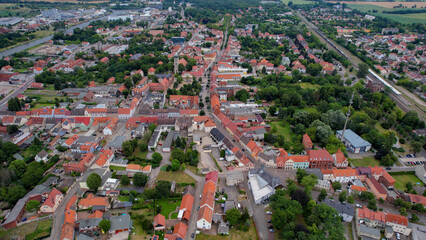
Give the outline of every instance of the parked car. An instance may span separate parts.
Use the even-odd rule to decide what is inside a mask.
[[[193,232],[191,235],[191,238],[194,238],[195,236],[195,234]]]
[[[266,221],[269,223],[270,223],[273,221],[271,220]]]
[[[267,211],[266,214],[271,215],[273,213],[271,211]]]
[[[274,229],[270,229],[269,232],[274,233],[276,231]]]
[[[354,205],[358,208],[362,208],[363,207],[359,204]]]
[[[271,225],[268,226],[269,229],[273,229],[273,226]]]

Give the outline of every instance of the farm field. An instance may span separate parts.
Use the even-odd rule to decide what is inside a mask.
[[[426,23],[426,13],[401,14],[395,14],[383,13],[383,11],[402,10],[398,8],[394,9],[380,6],[365,4],[348,4],[349,7],[372,15],[384,17],[400,22],[405,24],[418,23]],[[372,10],[377,10],[377,12],[373,13]],[[412,8],[408,8],[406,9],[410,9]]]
[[[405,7],[410,8],[415,5],[418,7],[416,8],[426,7],[426,2],[406,2],[402,1],[390,2],[376,2],[358,1],[347,1],[343,2],[339,2],[342,3],[358,5],[372,5],[387,8],[392,8],[395,6],[399,6],[400,4]],[[337,3],[340,1],[326,1],[329,2],[333,3]]]

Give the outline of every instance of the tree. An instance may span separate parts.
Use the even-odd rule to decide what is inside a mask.
[[[154,162],[155,163],[159,163],[161,162],[163,158],[161,154],[157,152],[154,152],[152,155],[152,159]]]
[[[342,184],[340,182],[336,181],[335,180],[332,184],[332,189],[333,187],[334,191],[340,190],[342,188]]]
[[[419,221],[419,218],[416,214],[412,213],[411,218],[411,222],[414,222],[415,223]]]
[[[308,176],[308,173],[303,169],[299,169],[301,168],[297,169],[296,175],[298,183],[301,184],[302,180],[305,176]]]
[[[123,153],[127,156],[131,156],[133,154],[134,150],[133,144],[129,141],[126,141],[122,143],[122,145]]]
[[[369,67],[367,64],[363,63],[362,63],[358,65],[358,69],[357,76],[359,78],[364,78],[366,77],[368,73]]]
[[[347,198],[347,192],[345,191],[343,191],[339,193],[339,201],[341,202],[345,202]]]
[[[268,111],[270,112],[268,113],[272,116],[275,116],[276,115],[277,107],[275,106],[271,106]]]
[[[347,201],[348,203],[353,204],[354,204],[354,199],[352,195],[350,195],[349,197],[348,195]]]
[[[374,211],[377,211],[377,203],[375,199],[374,198],[370,200],[369,200],[367,205],[367,209],[368,208]]]
[[[179,170],[181,164],[180,164],[179,160],[175,159],[172,161],[171,167],[172,171],[176,171]]]
[[[104,219],[100,221],[98,227],[99,225],[100,230],[101,229],[103,233],[105,233],[109,231],[111,227],[111,222],[109,221],[110,220]]]
[[[19,179],[27,170],[27,165],[24,160],[16,160],[12,162],[11,162],[9,166],[9,170],[12,170],[16,175]]]
[[[12,134],[18,131],[19,129],[20,128],[16,125],[10,125],[8,126],[7,127],[7,132],[8,134]]]
[[[148,181],[148,176],[140,172],[139,172],[135,174],[133,178],[133,182],[135,186],[140,187],[145,186],[145,185]]]
[[[130,180],[127,175],[123,175],[120,180],[120,183],[125,186],[128,186],[130,184]]]
[[[201,115],[199,116],[204,116],[205,115],[205,111],[203,110],[201,110],[199,114]]]
[[[9,99],[7,103],[8,109],[10,111],[20,111],[22,107],[22,105],[20,101],[17,97],[16,97]]]
[[[423,144],[421,142],[415,141],[411,143],[412,149],[413,147],[413,151],[414,153],[418,153],[422,150]]]
[[[241,217],[241,213],[240,212],[237,208],[235,208],[228,210],[226,213],[226,219],[229,223],[232,227],[233,226],[237,225]]]
[[[301,182],[301,185],[305,187],[305,189],[306,193],[310,194],[310,192],[315,186],[318,182],[318,177],[316,175],[312,174],[304,177],[303,178]]]
[[[91,190],[96,192],[97,190],[101,185],[101,177],[96,173],[91,173],[87,179],[87,185]]]
[[[36,200],[32,200],[28,201],[28,202],[26,206],[26,209],[30,212],[34,212],[38,210],[40,206],[40,202]]]
[[[318,199],[316,199],[320,202],[324,200],[325,200],[325,199],[327,196],[327,191],[325,189],[321,189],[319,196],[318,194]]]
[[[324,123],[328,125],[334,130],[338,130],[343,128],[346,118],[343,112],[339,110],[330,110],[321,115],[321,119]]]
[[[310,198],[306,192],[300,189],[297,189],[292,193],[291,198],[293,200],[297,200],[295,201],[299,202],[304,208],[308,202],[309,202]]]
[[[168,198],[170,195],[170,193],[171,183],[167,181],[159,181],[156,186],[155,189],[155,198],[160,199],[164,198]]]
[[[6,198],[9,203],[13,205],[27,193],[26,189],[21,185],[17,185],[12,187],[11,186],[8,190],[8,194],[7,192]]]
[[[317,76],[322,70],[322,66],[319,64],[315,64],[311,63],[307,65],[306,71],[307,73],[313,76]]]
[[[242,102],[246,102],[247,100],[250,96],[249,92],[245,89],[240,89],[242,90],[238,90],[235,94],[235,98],[240,101]]]

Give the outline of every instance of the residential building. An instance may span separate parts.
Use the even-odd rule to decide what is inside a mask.
[[[154,224],[153,222],[154,229],[155,231],[159,231],[164,230],[166,225],[165,224],[165,216],[161,214],[157,214],[154,218]]]
[[[324,149],[319,149],[321,150],[308,150],[309,162],[309,168],[316,168],[327,169],[331,169],[333,164],[333,160],[332,156],[328,153],[328,151]]]
[[[263,165],[259,168],[250,170],[248,175],[249,179],[249,186],[251,190],[256,204],[260,204],[265,200],[267,199],[275,193],[275,188],[280,185],[281,185],[280,179],[274,177],[268,173],[264,170],[264,165]]]
[[[63,198],[63,194],[58,190],[55,188],[53,188],[44,202],[41,206],[39,211],[42,213],[54,213],[59,205]]]
[[[332,207],[338,212],[340,217],[342,217],[342,221],[350,223],[353,219],[355,215],[355,210],[353,205],[351,204],[346,204],[339,202],[333,202],[327,199],[327,200],[324,201],[324,203],[331,207]]]
[[[334,166],[338,168],[344,168],[348,167],[348,161],[344,154],[343,153],[339,148],[336,153],[332,155],[333,159]]]

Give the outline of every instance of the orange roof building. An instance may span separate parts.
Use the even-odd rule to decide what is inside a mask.
[[[154,218],[154,224],[153,222],[154,230],[157,231],[164,230],[166,225],[165,220],[165,216],[161,214],[157,214]]]
[[[78,205],[79,209],[86,209],[95,206],[102,206],[106,208],[104,209],[109,209],[110,205],[108,201],[108,198],[104,197],[98,197],[92,194],[89,194],[85,199],[81,199]]]

